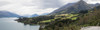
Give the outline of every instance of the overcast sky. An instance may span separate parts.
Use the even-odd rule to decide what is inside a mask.
[[[0,0],[0,10],[3,11],[1,10],[6,10],[17,14],[22,16],[25,15],[39,14],[40,15],[44,13],[49,13],[62,6],[68,3],[71,3],[79,1],[80,0]],[[100,4],[100,0],[84,0],[88,3],[94,3],[92,4],[99,2]]]

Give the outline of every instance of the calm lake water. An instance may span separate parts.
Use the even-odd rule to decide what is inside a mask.
[[[18,18],[0,18],[0,30],[39,30],[39,27],[41,26],[37,25],[25,25],[22,23],[20,23],[16,21],[13,21]]]

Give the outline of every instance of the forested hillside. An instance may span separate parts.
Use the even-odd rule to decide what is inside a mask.
[[[72,19],[66,19],[61,21],[57,21],[54,23],[48,25],[48,26],[46,26],[45,28],[40,28],[40,30],[80,30],[81,27],[85,27],[85,26],[100,26],[100,6],[96,7],[94,9],[90,9],[94,11],[88,11],[88,13],[83,14],[85,12],[83,11],[83,13],[79,13],[80,15],[76,17],[79,17],[76,20],[72,20]],[[82,14],[83,14],[83,15]],[[59,19],[60,20],[60,19]]]

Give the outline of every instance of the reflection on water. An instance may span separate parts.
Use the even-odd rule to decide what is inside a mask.
[[[23,23],[19,23],[13,20],[18,19],[16,18],[0,18],[0,30],[39,30],[39,27],[41,26],[37,25],[24,25]]]

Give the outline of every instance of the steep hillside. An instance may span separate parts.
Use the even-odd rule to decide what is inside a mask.
[[[65,5],[56,10],[49,14],[53,14],[61,11],[68,8],[69,7],[75,4],[76,3],[69,3]]]
[[[71,5],[67,6],[66,5],[56,10],[49,14],[60,14],[73,13],[77,13],[82,10],[87,10],[93,8],[93,6],[91,6],[91,5],[86,3],[85,1],[81,0],[79,2],[70,4]]]
[[[100,26],[99,22],[100,24],[100,6],[98,6],[94,8],[93,11],[93,12],[86,14],[82,17],[81,17],[79,21],[80,23],[78,24],[86,24],[94,26],[98,25],[99,26]]]

